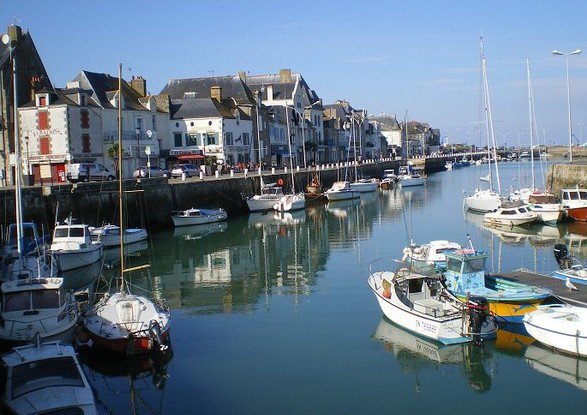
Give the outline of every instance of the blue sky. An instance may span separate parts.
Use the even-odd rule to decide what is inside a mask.
[[[125,78],[135,75],[144,76],[150,93],[158,93],[170,78],[236,74],[240,69],[255,74],[276,73],[283,67],[301,73],[326,104],[344,98],[356,108],[364,108],[371,114],[396,114],[402,120],[407,109],[409,119],[428,122],[451,142],[481,143],[475,122],[479,119],[479,37],[483,33],[498,144],[516,145],[519,135],[523,143],[529,139],[525,59],[530,59],[540,139],[550,143],[568,143],[565,57],[551,55],[553,49],[569,52],[579,48],[587,50],[587,1],[490,1],[339,1],[322,0],[286,2],[278,1],[74,1],[0,0],[1,31],[14,22],[30,32],[55,86],[62,87],[82,70],[116,74],[118,61],[125,66]],[[587,55],[569,57],[573,127],[577,140],[587,141]]]

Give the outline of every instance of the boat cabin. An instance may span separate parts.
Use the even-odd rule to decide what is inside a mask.
[[[274,186],[270,187],[263,187],[261,190],[261,195],[266,196],[276,196],[280,197],[284,195],[282,187],[278,186]]]
[[[478,292],[485,288],[485,268],[488,255],[487,253],[470,249],[462,249],[450,253],[446,253],[446,270],[443,274],[446,280],[445,284],[450,291],[457,293]]]
[[[59,309],[65,305],[66,300],[61,289],[62,285],[62,279],[30,279],[4,282],[1,287],[2,289],[2,314],[19,312],[23,312],[24,315],[31,314],[38,314],[39,310],[44,309]]]
[[[564,208],[569,208],[583,206],[587,205],[587,189],[572,188],[574,189],[561,189],[561,203]]]
[[[74,242],[80,244],[91,244],[91,239],[90,232],[87,225],[79,224],[70,225],[66,224],[67,225],[57,225],[54,230],[53,237],[53,243],[66,242]]]

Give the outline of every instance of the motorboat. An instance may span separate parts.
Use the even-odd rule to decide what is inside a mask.
[[[305,209],[306,202],[304,192],[297,193],[287,194],[283,196],[274,204],[273,209],[279,212],[295,211],[296,210]]]
[[[523,320],[524,326],[528,333],[542,344],[563,352],[584,357],[587,357],[587,308],[563,304],[541,305],[534,311],[526,315]]]
[[[409,165],[407,166],[400,166],[398,172],[398,180],[399,184],[403,187],[419,186],[424,185],[425,177],[422,176]]]
[[[223,209],[207,209],[193,208],[180,211],[171,216],[175,226],[176,227],[207,224],[210,223],[223,221],[227,219],[227,212]]]
[[[450,161],[446,161],[444,166],[446,170],[451,171],[449,170],[453,170],[454,163]]]
[[[538,213],[538,220],[549,225],[555,225],[562,219],[564,211],[562,205],[556,199],[554,195],[543,192],[538,193],[533,193],[528,196],[527,206],[532,211]]]
[[[394,169],[385,169],[383,173],[382,178],[379,184],[382,189],[387,190],[392,188],[395,182],[396,184],[397,180],[397,176]]]
[[[376,179],[359,179],[354,182],[350,183],[350,187],[352,191],[363,193],[372,192],[376,190],[379,186],[379,181]]]
[[[520,202],[509,202],[504,204],[493,212],[485,213],[483,221],[485,226],[496,227],[504,227],[502,226],[510,227],[523,225],[535,222],[538,218],[538,214],[532,211],[524,204]]]
[[[414,270],[421,273],[427,273],[441,271],[446,268],[446,253],[461,249],[463,248],[460,244],[446,240],[435,240],[419,246],[415,244],[413,244],[403,249],[404,256],[402,260],[408,264],[410,269]]]
[[[98,241],[92,241],[89,228],[86,224],[74,224],[67,220],[65,223],[56,225],[53,234],[53,240],[50,249],[50,253],[54,257],[58,267],[62,271],[66,271],[90,265],[99,261],[103,258],[104,249],[102,243]]]
[[[384,190],[388,190],[392,188],[395,182],[396,181],[389,178],[386,178],[382,180],[379,183],[380,188]]]
[[[24,415],[43,414],[68,414],[91,415],[98,413],[95,403],[92,388],[83,371],[72,346],[53,342],[39,343],[16,347],[1,357],[2,366],[0,383],[3,387],[2,396],[5,409],[12,414]]]
[[[521,323],[524,315],[529,312],[534,310],[546,300],[552,297],[552,292],[544,288],[523,284],[511,278],[495,275],[489,275],[485,269],[488,256],[486,252],[479,251],[469,248],[446,253],[446,270],[443,274],[446,286],[449,291],[463,301],[470,296],[484,297],[488,300],[490,312],[500,320],[509,323]]]
[[[578,187],[574,188],[561,189],[561,204],[568,216],[577,221],[587,221],[587,189]]]
[[[0,340],[19,343],[29,342],[37,335],[43,340],[66,340],[70,339],[78,317],[77,309],[73,301],[63,288],[63,278],[27,278],[27,279],[7,281],[2,283],[1,287],[2,299],[2,323],[0,327]]]
[[[360,197],[360,193],[352,190],[350,186],[350,182],[346,181],[335,181],[329,189],[326,190],[325,195],[329,201],[346,200]]]
[[[252,212],[273,210],[273,206],[284,196],[283,189],[282,187],[275,184],[268,184],[261,188],[261,193],[250,197],[246,198],[247,205],[250,211]]]
[[[464,202],[465,208],[473,212],[479,213],[483,213],[492,212],[498,209],[502,204],[502,200],[500,195],[496,192],[491,189],[487,189],[483,190],[477,188],[473,194],[465,197]]]
[[[92,241],[101,242],[105,248],[120,246],[120,227],[112,224],[107,224],[100,227],[89,227]],[[147,239],[147,230],[140,228],[128,228],[124,230],[124,234],[122,239],[124,245],[136,243]]]
[[[445,289],[439,276],[427,276],[409,271],[401,261],[396,271],[373,271],[374,262],[370,266],[370,274],[368,278],[368,283],[378,302],[385,317],[394,323],[410,331],[443,344],[454,344],[480,340],[494,335],[496,328],[495,321],[489,313],[489,308],[486,300],[480,297],[470,297],[466,303],[460,301]]]
[[[568,247],[564,244],[556,244],[554,247],[554,255],[560,269],[555,271],[550,274],[553,277],[565,281],[571,290],[572,284],[587,284],[587,268],[573,256],[569,252]]]

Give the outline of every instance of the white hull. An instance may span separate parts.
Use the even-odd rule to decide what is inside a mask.
[[[501,199],[498,194],[492,191],[487,190],[485,191],[478,191],[474,194],[465,198],[465,207],[469,210],[476,212],[483,213],[492,212],[498,209],[501,205]]]
[[[107,248],[110,247],[120,246],[120,228],[114,225],[107,225],[102,228],[96,228],[92,230],[92,240],[96,240],[102,242],[103,246]],[[147,231],[144,229],[130,228],[132,229],[126,229],[123,238],[124,245],[136,243],[147,239]],[[104,233],[104,231],[109,231],[111,232]]]
[[[267,211],[274,210],[273,207],[276,203],[278,203],[281,197],[274,197],[270,198],[261,198],[255,199],[253,198],[247,199],[247,205],[250,211],[252,212]]]
[[[284,212],[298,210],[305,208],[305,196],[303,192],[296,194],[291,194],[282,196],[278,202],[274,204],[273,209],[280,212]]]
[[[534,222],[536,221],[536,216],[530,217],[509,218],[503,217],[505,216],[499,217],[494,217],[496,216],[491,217],[485,216],[483,221],[486,226],[505,226],[509,227],[518,226]]]
[[[360,181],[352,183],[350,183],[350,187],[351,191],[359,192],[362,193],[371,192],[375,191],[378,187],[378,182],[374,180],[372,181],[365,181],[367,182]]]
[[[562,219],[563,215],[563,210],[560,204],[545,204],[541,205],[529,205],[530,209],[538,214],[538,220],[544,223],[549,224],[556,224]]]
[[[587,356],[587,308],[582,307],[554,305],[541,306],[535,311],[528,314],[524,317],[524,326],[529,334],[541,343],[561,351],[575,355],[583,356]]]
[[[399,183],[400,183],[402,187],[406,187],[419,186],[424,185],[424,179],[420,177],[416,178],[410,177],[406,178],[400,177],[399,179]]]
[[[202,209],[198,210],[201,214],[197,216],[183,215],[173,215],[172,217],[175,227],[176,227],[207,224],[217,222],[223,221],[227,219],[227,213],[223,210],[213,210]]]
[[[73,251],[61,250],[51,251],[56,260],[58,266],[61,271],[66,271],[90,265],[95,263],[101,260],[103,256],[103,244],[92,244],[84,250],[77,250]]]

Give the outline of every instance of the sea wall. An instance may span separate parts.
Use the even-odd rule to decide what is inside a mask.
[[[547,186],[555,196],[560,197],[561,189],[564,188],[568,188],[577,186],[582,187],[587,187],[587,165],[583,164],[553,164],[548,167],[547,178]]]

